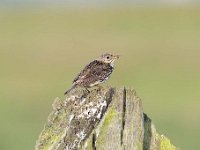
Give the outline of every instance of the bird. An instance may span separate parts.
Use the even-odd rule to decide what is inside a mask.
[[[98,58],[94,60],[84,67],[82,71],[76,76],[72,83],[72,87],[63,94],[65,95],[69,93],[69,92],[78,86],[86,88],[87,91],[90,91],[87,89],[98,85],[108,80],[114,69],[114,64],[117,59],[119,59],[119,55],[110,54],[108,53],[104,53]]]

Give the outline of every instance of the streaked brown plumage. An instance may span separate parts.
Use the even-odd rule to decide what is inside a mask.
[[[110,76],[113,71],[114,67],[114,61],[120,57],[118,55],[114,55],[106,53],[106,54],[101,55],[101,57],[100,58],[93,61],[87,65],[85,67],[78,75],[73,81],[73,86],[69,90],[65,92],[65,94],[69,93],[72,89],[76,87],[77,85],[80,86],[87,88],[92,87],[101,83],[105,82]]]

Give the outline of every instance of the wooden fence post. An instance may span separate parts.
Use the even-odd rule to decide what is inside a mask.
[[[92,89],[89,93],[83,89],[75,89],[69,93],[63,101],[58,98],[53,102],[53,112],[49,115],[48,120],[36,143],[35,149],[38,150],[177,150],[177,148],[171,144],[169,139],[164,136],[157,133],[153,124],[152,123],[150,118],[143,112],[141,100],[136,96],[136,92],[132,89],[126,89],[124,88],[118,89],[107,87],[101,87],[103,88]]]

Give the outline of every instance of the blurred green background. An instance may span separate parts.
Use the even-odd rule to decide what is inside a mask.
[[[159,133],[164,134],[170,138],[172,143],[184,150],[196,150],[200,149],[200,145],[199,141],[200,137],[200,68],[200,7],[196,6],[179,5],[177,6],[148,6],[140,7],[136,6],[94,7],[35,7],[19,7],[10,8],[2,7],[0,10],[0,66],[1,70],[0,77],[0,116],[1,120],[0,127],[0,150],[26,150],[33,149],[36,141],[52,108],[51,104],[56,97],[64,98],[63,92],[69,88],[74,77],[87,63],[96,58],[104,52],[112,52],[122,55],[116,64],[116,68],[111,78],[106,84],[115,87],[131,87],[136,89],[138,96],[142,99],[144,111],[148,114],[153,121]]]

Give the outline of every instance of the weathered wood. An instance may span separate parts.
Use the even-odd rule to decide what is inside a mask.
[[[136,96],[136,92],[132,89],[116,89],[108,87],[93,89],[89,92],[83,89],[75,89],[69,93],[64,101],[57,98],[53,104],[53,110],[49,117],[44,129],[41,133],[36,143],[35,149],[38,150],[106,150],[175,150],[178,149],[170,143],[169,139],[157,133],[151,121],[146,114],[143,113],[141,100]]]

